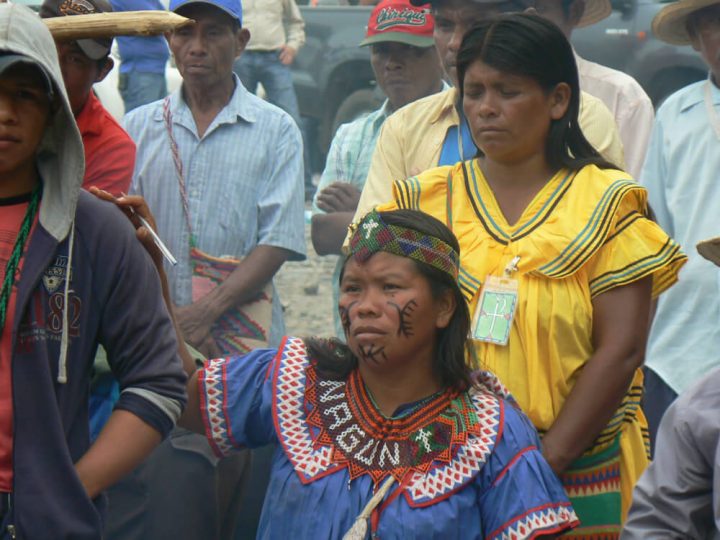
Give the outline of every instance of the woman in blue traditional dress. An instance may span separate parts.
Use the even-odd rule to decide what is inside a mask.
[[[466,359],[466,340],[470,322],[467,308],[457,283],[459,248],[456,238],[439,220],[412,210],[368,213],[355,230],[341,278],[340,310],[348,345],[335,340],[286,338],[278,350],[257,350],[245,356],[212,360],[192,375],[188,385],[189,401],[181,424],[206,435],[219,456],[237,449],[278,443],[258,533],[258,538],[329,539],[351,538],[454,539],[551,537],[573,528],[578,521],[560,483],[543,458],[534,428],[489,373],[471,374]],[[134,206],[141,214],[148,212],[139,196],[119,199],[120,206]],[[194,370],[192,361],[182,345],[181,350],[188,371]],[[155,250],[142,231],[140,235],[150,252]],[[154,255],[162,276],[162,262],[156,251]]]

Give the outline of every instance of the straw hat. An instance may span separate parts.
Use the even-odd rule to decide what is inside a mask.
[[[604,19],[610,15],[612,11],[612,8],[610,0],[585,0],[585,8],[582,16],[576,27],[579,28],[592,25]]]
[[[702,241],[696,245],[697,250],[703,257],[717,265],[720,266],[720,237],[717,237]]]
[[[720,3],[720,0],[681,0],[664,7],[654,18],[652,24],[652,29],[655,35],[661,40],[674,45],[686,45],[690,43],[690,38],[686,26],[687,17],[692,13],[712,5]]]

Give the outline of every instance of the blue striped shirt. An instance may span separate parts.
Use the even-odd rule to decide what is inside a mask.
[[[243,258],[259,245],[283,248],[292,251],[291,260],[305,259],[302,143],[298,127],[285,112],[248,92],[234,75],[236,87],[230,101],[215,118],[202,137],[198,136],[193,116],[179,89],[170,98],[174,137],[179,149],[187,191],[192,225],[199,249],[213,256]],[[186,305],[192,302],[191,278],[192,270],[189,259],[189,233],[184,214],[178,181],[163,116],[163,100],[132,110],[124,119],[124,127],[137,145],[137,155],[131,191],[145,197],[156,219],[159,233],[179,262],[177,266],[167,268],[172,300],[179,305]],[[270,345],[277,345],[284,331],[280,301],[275,293],[273,304],[273,321],[270,337]]]

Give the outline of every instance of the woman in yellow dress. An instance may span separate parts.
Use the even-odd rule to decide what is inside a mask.
[[[479,153],[476,159],[428,171],[394,185],[395,202],[380,209],[395,207],[419,209],[447,222],[461,243],[460,285],[473,315],[472,331],[477,361],[500,377],[543,436],[543,454],[561,478],[582,523],[571,537],[617,538],[630,501],[632,487],[648,463],[645,419],[639,404],[642,393],[642,366],[652,298],[673,284],[686,258],[675,242],[648,218],[647,193],[626,174],[605,162],[583,136],[578,125],[579,95],[578,75],[571,47],[557,27],[535,15],[514,14],[486,20],[465,35],[456,63],[465,113]]]

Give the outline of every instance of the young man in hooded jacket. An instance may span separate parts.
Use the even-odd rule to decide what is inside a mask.
[[[82,143],[65,91],[52,36],[38,17],[25,6],[2,4],[0,8],[0,283],[0,538],[57,539],[96,539],[102,536],[104,509],[102,491],[135,467],[170,430],[185,404],[184,377],[178,357],[172,323],[163,302],[156,271],[123,214],[81,190],[84,168]],[[99,342],[107,349],[110,365],[120,383],[121,395],[109,422],[91,446],[88,434],[88,389],[93,359]]]

